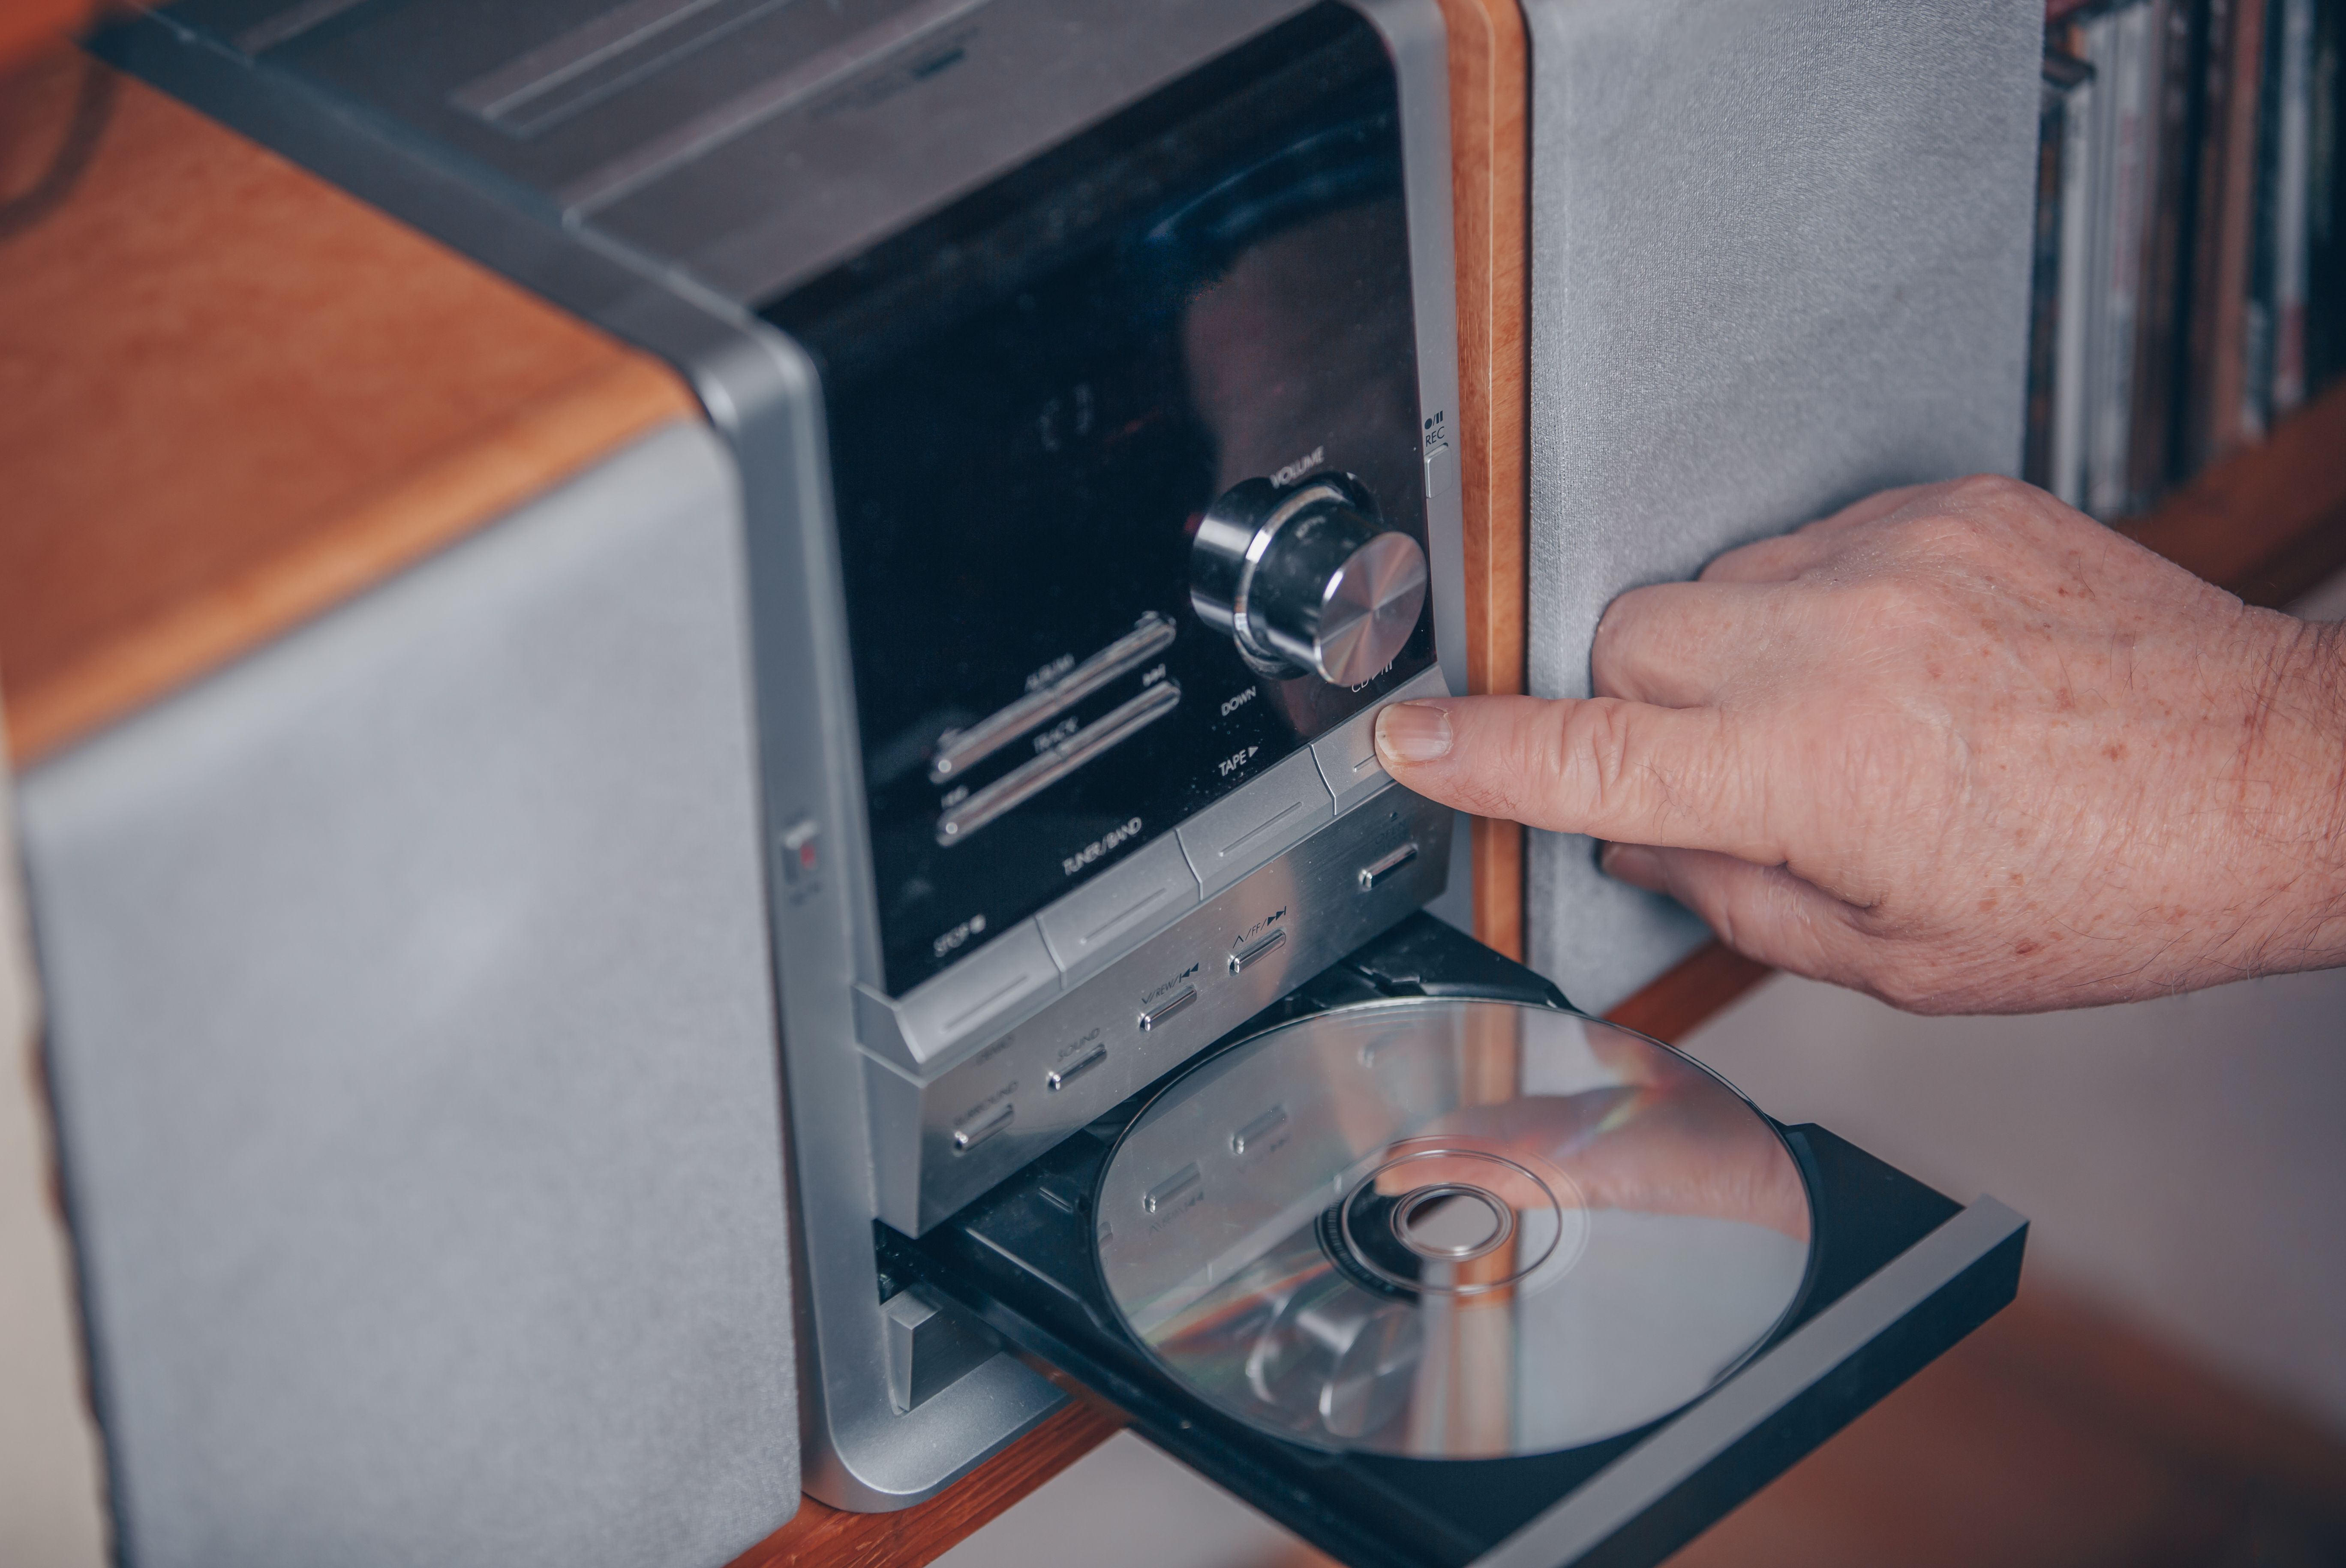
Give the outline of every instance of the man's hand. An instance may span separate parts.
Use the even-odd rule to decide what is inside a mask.
[[[1410,789],[1470,811],[1609,840],[1602,863],[1615,877],[1678,898],[1748,956],[1926,1012],[2026,1011],[2141,997],[2257,974],[2346,962],[2346,647],[2340,630],[2249,607],[2035,489],[2005,479],[1977,478],[1880,494],[1807,528],[1723,555],[1695,582],[1633,589],[1609,606],[1591,651],[1595,699],[1451,698],[1388,707],[1376,728],[1382,760]]]

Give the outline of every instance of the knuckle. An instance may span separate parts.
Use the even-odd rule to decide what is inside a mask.
[[[1627,747],[1627,728],[1620,704],[1613,699],[1596,698],[1568,706],[1560,715],[1553,739],[1555,753],[1550,765],[1555,774],[1573,785],[1581,805],[1593,820],[1609,820],[1617,799]]]
[[[1618,641],[1650,623],[1668,609],[1671,596],[1665,590],[1671,585],[1653,585],[1629,589],[1610,601],[1601,615],[1595,634],[1597,645]]]
[[[1968,511],[1947,510],[1930,513],[1912,520],[1901,531],[1900,542],[1910,555],[1930,560],[1967,562],[1977,555],[1986,532],[1981,515]]]
[[[1667,587],[1685,587],[1684,584],[1636,589],[1613,601],[1601,616],[1593,637],[1590,653],[1591,674],[1598,695],[1626,695],[1639,666],[1662,657],[1680,641],[1684,619],[1679,598]]]
[[[1549,766],[1566,782],[1566,791],[1588,826],[1584,830],[1615,837],[1623,830],[1638,841],[1666,843],[1679,837],[1689,802],[1703,798],[1704,781],[1685,776],[1691,764],[1685,757],[1666,756],[1658,749],[1650,726],[1652,711],[1638,704],[1606,698],[1595,698],[1571,705],[1554,732],[1555,757]]]
[[[1430,782],[1438,782],[1443,802],[1474,815],[1524,820],[1542,814],[1558,783],[1540,738],[1540,713],[1553,705],[1514,698],[1531,711],[1511,712],[1504,708],[1462,732],[1449,763]]]
[[[2040,491],[2016,479],[1996,473],[1978,473],[1953,481],[1947,491],[1947,499],[1951,504],[1969,507],[1994,509],[2020,505],[2034,509]]]
[[[1779,562],[1796,557],[1809,545],[1795,535],[1780,535],[1756,541],[1725,552],[1707,563],[1699,574],[1697,581],[1708,583],[1740,575],[1766,576]]]
[[[1928,579],[1906,570],[1867,576],[1852,585],[1847,593],[1858,628],[1869,640],[1885,640],[1936,617],[1940,609],[1941,590]]]

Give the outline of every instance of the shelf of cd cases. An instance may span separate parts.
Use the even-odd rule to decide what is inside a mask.
[[[2105,520],[2140,514],[2207,464],[2259,442],[2346,369],[2346,259],[2339,231],[2346,165],[2339,155],[2346,0],[2125,0],[2080,6],[2054,0],[2044,76],[2025,476]]]

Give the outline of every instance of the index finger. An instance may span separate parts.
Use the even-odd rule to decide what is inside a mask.
[[[1509,819],[1537,828],[1637,844],[1711,850],[1767,864],[1785,859],[1768,817],[1761,738],[1722,709],[1708,707],[1663,708],[1615,698],[1542,699],[1525,697],[1471,697],[1416,700],[1391,705],[1379,713],[1375,737],[1380,758],[1392,777],[1420,794],[1474,814]]]

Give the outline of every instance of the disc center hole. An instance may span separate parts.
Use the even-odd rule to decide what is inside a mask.
[[[1408,1248],[1423,1257],[1448,1262],[1467,1259],[1490,1251],[1505,1239],[1513,1227],[1508,1209],[1495,1196],[1476,1187],[1444,1184],[1411,1193],[1393,1209],[1392,1227],[1397,1237]]]

